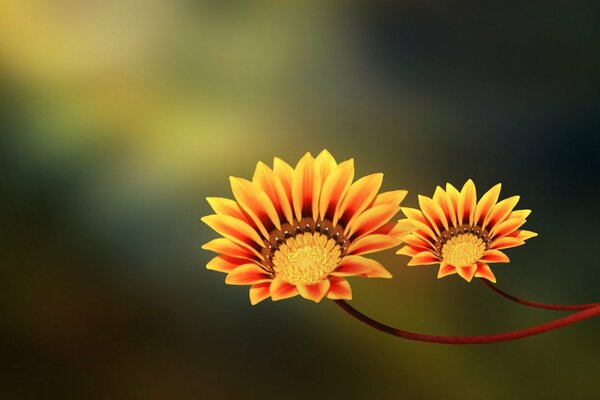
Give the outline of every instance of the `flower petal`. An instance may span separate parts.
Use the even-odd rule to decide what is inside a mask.
[[[350,300],[352,299],[352,292],[351,287],[348,281],[341,277],[330,277],[329,279],[330,283],[330,287],[326,297],[335,300],[341,299]]]
[[[492,249],[490,249],[485,252],[483,256],[480,260],[481,262],[498,263],[506,263],[510,262],[510,259],[502,252],[498,250]]]
[[[496,278],[491,269],[488,265],[484,263],[478,262],[477,265],[477,269],[475,273],[475,277],[482,278],[486,279],[494,283],[496,283]]]
[[[381,186],[383,179],[383,173],[376,173],[361,178],[352,184],[349,189],[347,194],[343,200],[338,215],[334,216],[333,224],[336,225],[340,220],[343,224],[350,225],[356,217],[366,209],[374,200]]]
[[[522,245],[525,243],[524,241],[515,237],[505,236],[507,237],[500,238],[493,241],[490,247],[490,249],[497,249],[497,250],[515,247]]]
[[[439,257],[434,254],[430,251],[422,251],[414,256],[407,265],[409,266],[424,265],[428,265],[440,263]]]
[[[269,239],[269,231],[274,227],[281,230],[279,217],[274,205],[267,195],[260,186],[245,179],[234,177],[230,177],[231,188],[235,198],[241,207],[252,219],[265,238]]]
[[[293,222],[293,214],[290,201],[283,184],[270,167],[259,161],[255,170],[252,180],[252,182],[258,185],[266,193],[273,204],[280,218],[280,222],[284,217],[291,225]]]
[[[273,166],[273,170],[274,174],[278,177],[284,188],[286,195],[290,202],[290,206],[292,206],[292,182],[293,178],[294,170],[290,165],[278,157],[274,157]]]
[[[330,282],[328,279],[310,285],[308,284],[302,284],[297,286],[298,291],[302,297],[315,302],[320,302],[322,298],[326,295],[330,287]]]
[[[372,278],[376,278],[391,279],[392,275],[383,265],[378,262],[374,260],[370,260],[376,262],[371,263],[371,269],[372,270],[367,273],[359,275],[362,277]]]
[[[487,227],[488,230],[493,230],[496,226],[498,224],[506,220],[511,212],[518,202],[520,198],[519,196],[513,196],[497,203],[490,212],[487,221],[484,222],[484,227]]]
[[[469,179],[465,184],[462,189],[459,196],[458,201],[458,213],[457,213],[459,225],[463,224],[472,224],[474,217],[477,202],[476,189],[473,180]]]
[[[218,233],[234,242],[250,249],[253,249],[254,242],[260,246],[264,248],[264,242],[255,230],[251,226],[237,218],[225,215],[210,215],[201,218],[201,220]]]
[[[375,200],[372,206],[376,206],[382,204],[389,204],[397,206],[403,201],[406,196],[408,192],[405,190],[395,190],[393,191],[383,192],[377,195]]]
[[[501,189],[501,183],[494,186],[483,195],[477,204],[475,212],[474,220],[474,224],[485,227],[484,223],[495,204],[497,203]]]
[[[509,235],[514,232],[524,224],[526,220],[519,218],[512,218],[500,223],[493,228],[490,232],[490,238],[500,238]]]
[[[468,282],[471,282],[477,270],[477,265],[470,265],[472,266],[460,267],[456,267],[456,270],[459,275]]]
[[[449,225],[456,226],[457,224],[456,216],[456,212],[446,192],[439,186],[437,186],[433,196],[433,200],[440,206],[443,211],[447,221]]]
[[[512,234],[510,235],[515,235],[514,237],[524,241],[534,237],[538,236],[538,234],[534,232],[526,230],[517,230]]]
[[[391,248],[396,246],[400,244],[400,240],[391,237],[387,235],[377,234],[370,235],[364,236],[352,242],[348,250],[348,254],[353,255],[358,255],[370,253],[379,251]]]
[[[395,223],[391,229],[385,233],[392,237],[400,239],[404,237],[413,232],[416,228],[414,224],[410,220],[406,219],[402,219]],[[381,228],[377,230],[376,229],[375,233],[384,233]]]
[[[407,216],[410,221],[415,227],[417,229],[415,233],[420,233],[430,238],[432,242],[436,242],[439,236],[434,232],[430,226],[430,222],[428,221],[420,210],[412,208],[406,207],[402,207],[401,209],[403,213]]]
[[[270,296],[270,290],[269,290],[271,283],[269,282],[264,282],[258,284],[252,285],[249,291],[249,296],[251,304],[255,305],[262,301],[266,299]]]
[[[249,263],[245,260],[240,258],[231,257],[226,255],[219,255],[210,260],[206,265],[207,269],[216,271],[229,273],[230,272],[241,265]]]
[[[402,238],[403,241],[410,246],[421,251],[431,250],[431,251],[435,250],[434,246],[428,241],[421,238],[413,234],[411,234]]]
[[[441,262],[437,277],[439,279],[449,275],[456,274],[457,272],[457,268],[445,262]]]
[[[320,173],[321,185],[333,169],[337,166],[337,162],[328,150],[324,149],[315,159],[316,163],[316,167],[319,169]]]
[[[279,278],[275,277],[271,284],[270,289],[270,294],[273,301],[277,301],[293,297],[298,295],[298,291],[295,285],[286,282]]]
[[[235,269],[226,276],[225,282],[226,284],[235,285],[248,285],[271,281],[272,279],[270,275],[262,268],[255,264],[244,264]]]
[[[439,204],[438,204],[432,199],[426,196],[419,195],[418,197],[420,206],[423,214],[432,228],[434,229],[438,236],[441,234],[441,231],[449,229],[448,223],[443,210]]]
[[[207,243],[202,246],[203,249],[229,256],[254,261],[263,259],[262,255],[254,249],[242,246],[226,238],[216,238]]]
[[[404,246],[397,251],[396,254],[405,255],[411,257],[413,257],[422,251],[424,250],[419,249],[409,246]]]
[[[370,259],[360,256],[352,255],[348,255],[342,259],[338,267],[329,275],[336,276],[348,276],[359,275],[369,273],[373,269],[373,265],[378,263],[374,260]]]
[[[326,219],[333,220],[341,205],[341,199],[343,199],[351,185],[354,175],[354,161],[352,158],[341,163],[332,170],[325,180],[322,188],[319,203],[319,211],[322,219]]]
[[[357,217],[352,224],[346,227],[346,235],[350,238],[354,236],[359,237],[373,232],[381,227],[400,211],[401,207],[387,204],[383,204],[368,209]]]
[[[234,217],[239,219],[245,222],[254,227],[254,223],[242,210],[237,202],[231,199],[216,197],[207,197],[206,199],[209,204],[216,214],[222,215],[226,215]]]
[[[292,183],[292,196],[294,209],[297,220],[301,220],[303,216],[311,216],[316,221],[318,217],[318,211],[321,182],[320,177],[320,170],[316,168],[315,161],[310,153],[306,153],[299,161],[294,172]]]

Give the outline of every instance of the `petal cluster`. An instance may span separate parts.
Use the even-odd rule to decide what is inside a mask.
[[[470,282],[476,276],[493,282],[497,282],[489,263],[509,263],[509,259],[502,250],[524,244],[527,239],[538,235],[533,232],[520,229],[531,210],[514,210],[519,200],[519,196],[515,196],[499,201],[501,184],[497,184],[484,194],[478,201],[475,186],[472,180],[468,180],[460,191],[451,184],[447,184],[445,190],[438,186],[435,191],[433,197],[419,196],[420,209],[402,208],[403,212],[416,229],[402,240],[407,245],[396,252],[411,257],[408,266],[439,264],[438,279],[455,273]]]
[[[325,150],[315,157],[308,153],[293,167],[276,157],[271,167],[259,161],[251,180],[230,177],[234,199],[212,197],[207,199],[216,214],[203,217],[203,221],[222,236],[205,244],[202,248],[219,253],[207,265],[208,269],[227,273],[225,283],[233,285],[250,285],[250,301],[255,304],[270,297],[275,301],[298,295],[318,303],[324,296],[333,299],[350,299],[352,295],[350,286],[346,278],[352,276],[379,278],[390,278],[391,274],[378,262],[362,255],[398,246],[401,239],[414,229],[409,221],[389,222],[400,210],[400,204],[408,192],[401,190],[379,193],[383,178],[381,173],[371,174],[354,181],[354,159],[339,163]]]

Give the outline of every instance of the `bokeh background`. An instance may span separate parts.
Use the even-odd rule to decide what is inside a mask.
[[[407,205],[416,206],[417,193],[432,195],[435,186],[449,181],[458,186],[472,176],[481,191],[503,181],[503,196],[521,194],[520,207],[534,209],[527,226],[541,235],[509,253],[513,263],[496,267],[500,288],[543,302],[587,302],[600,300],[598,257],[600,146],[600,36],[596,2],[403,1],[398,4],[314,1],[295,4],[174,0],[45,1],[9,0],[0,2],[0,200],[1,214],[0,335],[1,351],[0,398],[55,398],[392,399],[533,399],[600,399],[600,319],[519,341],[485,346],[455,347],[406,342],[363,327],[327,300],[317,305],[300,299],[249,306],[247,288],[223,285],[224,275],[203,269],[212,255],[199,247],[216,235],[198,220],[210,211],[205,196],[230,196],[227,176],[250,177],[256,162],[279,156],[294,164],[306,151],[330,150],[338,160],[355,157],[358,176],[384,170],[384,189],[408,188]],[[469,285],[457,278],[435,279],[436,267],[406,268],[407,259],[389,251],[376,256],[395,274],[393,281],[353,279],[354,306],[391,325],[433,334],[480,334],[525,327],[560,316],[557,312],[527,309],[501,300],[477,283]]]

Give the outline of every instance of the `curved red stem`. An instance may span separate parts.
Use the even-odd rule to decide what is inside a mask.
[[[458,344],[462,345],[471,344],[486,344],[514,340],[530,336],[539,334],[600,315],[600,306],[592,307],[572,314],[568,316],[535,326],[519,330],[497,334],[476,336],[439,336],[423,334],[397,329],[378,322],[363,314],[354,308],[344,300],[333,300],[336,304],[349,314],[366,325],[383,332],[391,335],[410,340],[433,343],[446,344]]]
[[[481,282],[497,294],[509,300],[519,304],[531,307],[543,309],[554,310],[571,311],[582,310],[597,306],[600,306],[600,303],[579,304],[569,305],[553,304],[549,304],[531,301],[514,296],[505,292],[498,288],[492,283],[487,280],[480,278]]]

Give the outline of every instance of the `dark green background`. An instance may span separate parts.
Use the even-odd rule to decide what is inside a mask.
[[[0,398],[222,398],[535,399],[599,399],[600,325],[597,319],[521,341],[483,346],[452,347],[403,341],[361,326],[327,300],[318,305],[299,299],[250,306],[246,287],[224,286],[224,275],[203,269],[211,255],[199,246],[217,236],[198,220],[209,211],[205,196],[230,196],[227,176],[251,177],[255,163],[279,156],[294,164],[306,151],[330,150],[339,161],[355,157],[358,176],[383,170],[385,190],[408,189],[407,206],[417,206],[417,194],[431,195],[437,184],[475,179],[480,194],[497,182],[504,183],[502,197],[521,194],[519,207],[533,210],[526,227],[540,234],[524,246],[507,251],[513,262],[494,268],[501,289],[547,303],[600,301],[598,258],[600,39],[595,1],[545,2],[408,1],[397,7],[316,2],[295,6],[150,1],[139,6],[132,2],[66,3],[47,8],[34,1],[6,3],[0,13],[0,101],[0,202],[1,210],[0,341],[2,348]],[[406,267],[407,258],[389,251],[376,255],[394,274],[393,280],[351,279],[356,308],[394,326],[433,334],[482,334],[524,327],[558,317],[560,313],[528,309],[501,300],[478,283],[469,284],[455,277],[436,280],[436,267]]]

